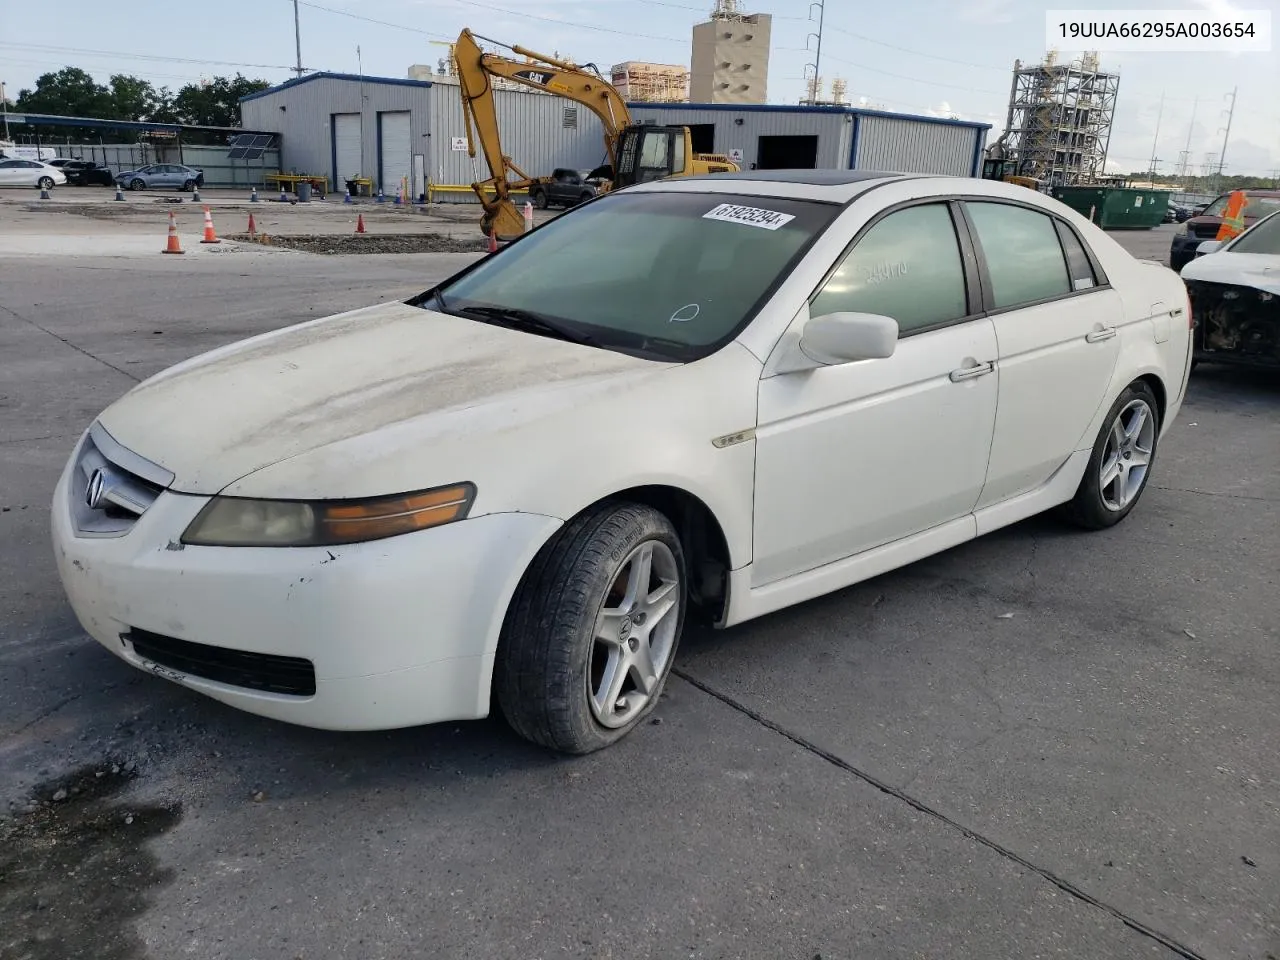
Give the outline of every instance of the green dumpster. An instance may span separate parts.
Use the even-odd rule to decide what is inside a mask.
[[[1089,186],[1057,186],[1052,189],[1052,196],[1104,229],[1150,229],[1163,223],[1168,209],[1170,194],[1166,191],[1144,189]]]

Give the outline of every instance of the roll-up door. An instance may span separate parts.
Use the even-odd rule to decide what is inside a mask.
[[[409,188],[412,192],[412,165],[410,135],[410,112],[388,112],[380,114],[381,144],[381,172],[380,187],[388,197],[394,197],[401,184],[403,178],[409,179]]]
[[[346,180],[364,175],[362,160],[361,141],[361,114],[334,114],[333,119],[334,159],[336,167],[334,173],[335,189],[341,190]]]

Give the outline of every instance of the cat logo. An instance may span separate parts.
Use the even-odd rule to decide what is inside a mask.
[[[553,75],[549,72],[534,70],[523,70],[515,73],[512,78],[523,80],[543,86],[547,86],[551,81]]]

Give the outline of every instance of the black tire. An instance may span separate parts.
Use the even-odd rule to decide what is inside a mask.
[[[146,184],[141,178],[134,178],[130,184],[130,189],[133,191],[140,191],[146,188]]]
[[[541,210],[546,210],[549,205],[549,199],[546,191],[540,189],[536,189],[531,192],[531,197],[534,207]]]
[[[575,755],[590,753],[615,743],[644,721],[656,706],[677,653],[688,602],[684,553],[674,527],[667,517],[650,507],[630,502],[604,502],[573,519],[539,552],[517,589],[502,629],[494,671],[494,694],[503,715],[517,734],[548,749]],[[666,657],[655,668],[656,682],[646,700],[637,700],[633,715],[612,718],[619,726],[606,726],[592,708],[594,672],[610,649],[596,642],[596,622],[608,598],[630,570],[634,551],[652,548],[655,570],[659,569],[659,551],[677,578],[674,608],[665,616],[656,613],[649,630],[660,624],[669,632],[668,617],[675,617],[674,635],[665,641]],[[642,615],[633,620],[624,616],[620,648],[626,648],[633,627],[645,623]],[[623,687],[617,705],[643,693]],[[635,683],[629,668],[622,671],[627,683]],[[648,651],[649,633],[644,633],[643,644]],[[637,641],[631,638],[629,650],[636,651]]]
[[[196,185],[196,181],[192,179],[188,179],[182,184],[181,190],[185,192],[192,192]]]
[[[1063,517],[1075,525],[1088,530],[1105,529],[1121,522],[1135,507],[1149,484],[1151,473],[1157,461],[1160,427],[1160,411],[1154,392],[1144,381],[1136,381],[1127,387],[1110,407],[1097,437],[1084,475],[1073,499],[1062,508]],[[1104,460],[1109,460],[1108,448],[1114,426],[1122,411],[1139,402],[1145,405],[1151,421],[1148,461],[1140,479],[1140,485],[1125,503],[1117,508],[1116,498],[1106,494],[1101,482]]]
[[[585,203],[593,199],[593,195],[589,192],[584,192],[579,196],[578,201],[579,204]]]
[[[52,190],[55,185],[54,180],[50,177],[44,176],[38,179],[37,187],[42,190]]]

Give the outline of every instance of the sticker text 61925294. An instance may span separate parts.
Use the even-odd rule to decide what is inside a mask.
[[[792,215],[766,209],[727,203],[717,206],[703,216],[703,218],[743,224],[770,230],[776,230],[796,218]]]

